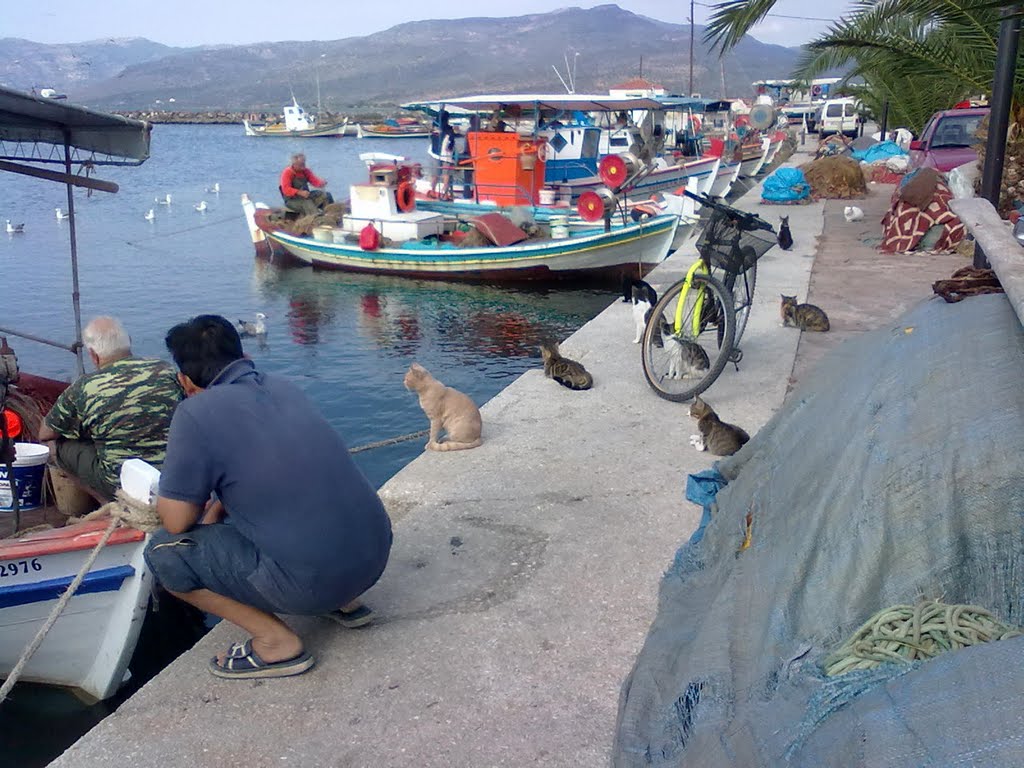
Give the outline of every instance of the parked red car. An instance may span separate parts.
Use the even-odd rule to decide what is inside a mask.
[[[979,141],[976,135],[979,123],[989,112],[989,107],[953,109],[937,112],[928,121],[918,140],[910,142],[910,170],[929,166],[941,172],[946,172],[954,168],[977,159],[977,154],[974,147]]]

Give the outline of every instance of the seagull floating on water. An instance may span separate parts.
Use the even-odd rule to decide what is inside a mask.
[[[159,198],[155,198],[154,202],[156,202],[162,205],[171,205],[171,193],[167,193],[163,199]]]
[[[864,213],[862,209],[856,206],[846,206],[844,209],[844,216],[847,222],[853,222],[862,220],[864,217]]]
[[[8,234],[23,233],[24,231],[24,223],[22,223],[15,225],[12,224],[11,220],[7,219],[6,222],[6,230]]]
[[[57,207],[55,210],[56,217],[58,221],[62,221],[70,218],[70,215],[63,212],[61,208]]]
[[[201,213],[207,211],[207,204],[205,200],[194,206],[195,210]]]
[[[219,182],[215,182],[212,186],[207,188],[206,190],[208,193],[219,194],[220,188]]]
[[[239,320],[238,325],[239,332],[243,336],[261,336],[266,334],[266,328],[265,323],[266,315],[263,313],[256,313],[255,317],[255,321]]]
[[[150,208],[143,217],[147,220],[151,221],[155,219],[155,214],[154,209]]]

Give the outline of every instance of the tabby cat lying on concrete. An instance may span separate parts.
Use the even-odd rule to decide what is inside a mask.
[[[481,445],[482,419],[479,409],[467,395],[443,384],[433,377],[427,370],[417,363],[413,363],[403,378],[405,387],[417,393],[420,405],[430,422],[430,436],[425,448],[437,451],[450,451],[475,448]],[[448,434],[444,442],[438,441],[442,430]]]
[[[690,407],[690,416],[696,419],[699,434],[690,436],[690,443],[699,451],[706,451],[719,456],[725,456],[733,454],[749,441],[750,437],[743,429],[735,425],[723,422],[709,405],[698,396]]]
[[[788,296],[782,295],[781,308],[781,314],[784,327],[796,327],[803,331],[827,332],[830,328],[829,320],[823,309],[811,304],[798,304],[795,296]]]
[[[577,390],[586,390],[591,388],[593,384],[593,378],[581,363],[562,357],[557,342],[548,340],[541,343],[540,349],[544,362],[544,372],[547,377],[570,389]]]

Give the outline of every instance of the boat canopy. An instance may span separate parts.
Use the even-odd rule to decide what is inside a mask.
[[[549,111],[562,112],[576,111],[587,112],[614,112],[632,110],[656,110],[664,108],[658,100],[646,98],[615,98],[605,95],[557,94],[497,94],[454,98],[425,102],[414,102],[401,105],[405,110],[425,112],[436,116],[442,109],[454,114],[490,113],[497,110],[505,112],[511,109],[539,112]]]
[[[66,164],[65,148],[70,149],[71,162],[98,165],[139,165],[150,156],[150,127],[148,123],[36,96],[0,86],[0,160]]]

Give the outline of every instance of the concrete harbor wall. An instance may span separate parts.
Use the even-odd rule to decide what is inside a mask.
[[[692,449],[688,437],[696,431],[686,406],[657,398],[644,381],[630,307],[609,294],[610,306],[562,344],[564,353],[583,362],[595,377],[594,390],[569,392],[532,369],[485,405],[485,445],[468,452],[426,453],[402,470],[381,491],[395,524],[395,543],[388,571],[366,597],[380,621],[366,630],[346,631],[319,619],[290,619],[319,661],[312,672],[293,679],[247,682],[217,680],[205,668],[210,657],[242,637],[236,628],[220,625],[54,763],[64,768],[101,765],[161,766],[596,766],[608,763],[620,690],[655,614],[659,578],[699,520],[699,509],[684,500],[686,474],[709,468],[715,457]],[[738,372],[730,365],[705,396],[723,418],[754,432],[782,405],[801,334],[780,326],[779,293],[806,295],[817,242],[823,227],[823,205],[760,208],[758,186],[739,203],[777,223],[779,213],[789,214],[795,245],[789,253],[774,248],[759,264],[757,291]],[[695,255],[693,239],[648,278],[659,290],[684,274]]]

